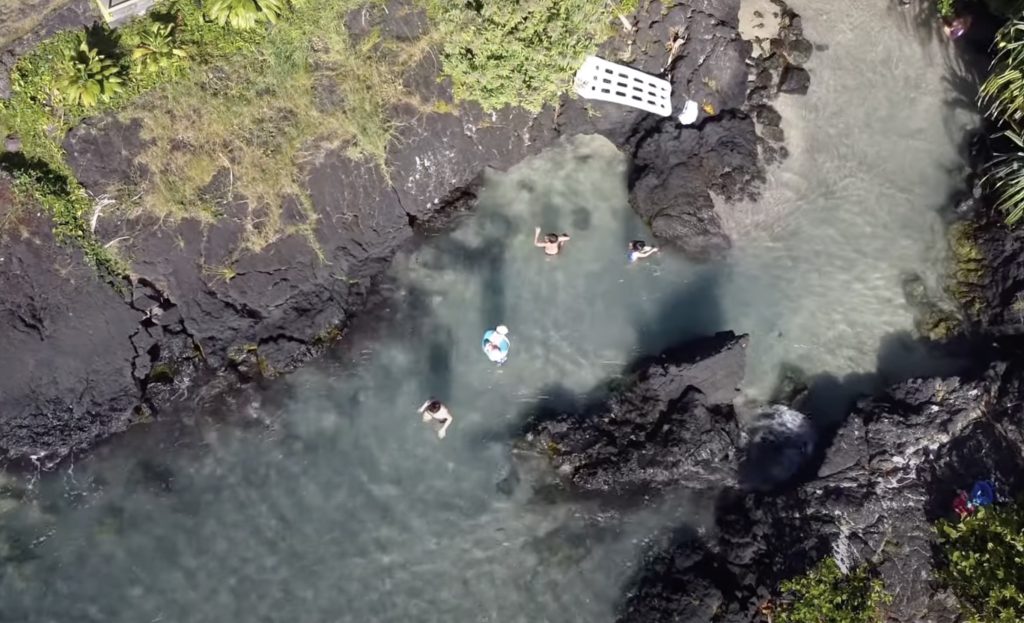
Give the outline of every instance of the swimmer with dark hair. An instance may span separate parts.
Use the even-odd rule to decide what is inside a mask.
[[[658,248],[647,245],[645,241],[641,240],[634,240],[629,243],[629,251],[628,255],[630,263],[635,262],[640,259],[646,258],[655,253],[658,252]]]
[[[431,398],[424,403],[417,411],[422,414],[423,423],[433,421],[443,424],[437,433],[439,438],[443,439],[446,435],[446,431],[453,421],[453,417],[445,405],[436,399]]]
[[[545,234],[542,241],[540,236],[541,228],[536,226],[535,231],[534,246],[543,248],[546,255],[553,256],[558,254],[566,242],[570,240],[570,236],[565,233],[560,234],[552,233]]]

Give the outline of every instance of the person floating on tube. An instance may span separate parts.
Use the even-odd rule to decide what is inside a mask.
[[[482,340],[482,347],[483,351],[490,361],[498,364],[502,364],[507,360],[510,347],[510,341],[508,337],[509,329],[504,325],[498,325],[495,329],[486,331]]]

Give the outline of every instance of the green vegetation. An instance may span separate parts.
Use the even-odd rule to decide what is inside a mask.
[[[627,0],[610,8],[611,3],[588,0],[523,0],[498,2],[479,0],[456,3],[446,0],[426,0],[431,16],[437,25],[443,45],[443,55],[446,72],[451,76],[456,98],[479,101],[487,111],[511,105],[519,105],[537,111],[545,104],[554,102],[570,85],[573,74],[585,57],[596,49],[597,45],[611,34],[612,21],[616,12],[635,8],[636,0]]]
[[[1019,17],[1008,22],[999,32],[996,40],[997,56],[993,62],[990,74],[980,88],[979,103],[985,110],[987,115],[1008,129],[1002,134],[1007,140],[1010,151],[1000,154],[988,164],[985,181],[995,192],[997,207],[1005,212],[1007,224],[1015,224],[1024,214],[1024,138],[1021,124],[1024,119],[1024,18]],[[1019,7],[1020,1],[1013,3]]]
[[[940,545],[945,557],[945,566],[940,569],[940,578],[955,592],[971,623],[1017,623],[1024,620],[1024,503],[1003,508],[983,507],[959,523],[941,520],[937,525]]]
[[[1016,223],[1024,213],[1024,138],[1014,130],[1008,130],[1002,134],[1013,143],[1015,149],[999,155],[989,163],[985,181],[991,184],[996,196],[996,206],[1006,213],[1005,221],[1011,225]]]
[[[862,566],[845,575],[833,558],[827,558],[806,574],[783,583],[780,587],[786,597],[777,604],[773,619],[777,623],[877,623],[884,620],[883,608],[892,599],[885,591],[881,580],[872,577],[871,570],[866,566]]]
[[[99,53],[98,49],[90,47],[84,36],[81,36],[77,49],[68,53],[59,74],[53,85],[55,89],[68,103],[89,108],[95,106],[101,99],[106,101],[121,91],[121,69],[116,62]]]
[[[210,0],[206,9],[207,14],[211,20],[221,25],[229,25],[234,28],[241,29],[249,29],[264,21],[276,23],[281,15],[286,11],[289,5],[288,0]],[[290,3],[295,5],[295,0]]]
[[[401,100],[418,105],[401,85],[401,74],[428,52],[429,42],[391,42],[374,33],[355,43],[344,27],[346,12],[361,2],[354,0],[310,0],[272,30],[252,33],[246,50],[199,63],[187,77],[157,87],[123,108],[122,117],[139,121],[148,146],[138,159],[151,171],[144,188],[125,188],[123,210],[150,215],[167,222],[189,217],[209,222],[221,216],[227,196],[244,197],[250,205],[244,215],[244,238],[238,251],[258,251],[283,236],[301,234],[317,249],[313,232],[316,216],[305,190],[305,164],[318,161],[329,150],[341,148],[350,156],[382,169],[395,128],[388,109]],[[301,222],[286,223],[282,215],[285,201],[297,202]],[[218,174],[224,188],[212,192],[209,184]]]
[[[16,135],[22,144],[21,158],[4,158],[0,164],[17,177],[19,194],[43,204],[56,219],[62,240],[80,245],[95,264],[111,271],[123,266],[114,248],[106,248],[91,236],[92,200],[73,177],[61,145],[67,132],[87,116],[116,111],[121,119],[140,123],[146,147],[137,159],[149,172],[146,180],[126,180],[104,218],[122,218],[145,214],[169,225],[184,217],[209,222],[221,217],[230,200],[244,199],[249,207],[231,215],[244,221],[243,239],[237,252],[257,251],[281,237],[296,234],[306,237],[315,249],[315,215],[305,189],[305,172],[328,151],[338,149],[386,173],[385,162],[397,128],[391,110],[398,104],[426,113],[452,111],[446,102],[423,101],[403,87],[403,75],[425,55],[439,48],[459,98],[477,100],[489,110],[516,103],[535,110],[564,93],[579,62],[616,28],[615,13],[635,9],[636,0],[613,2],[525,0],[506,2],[413,0],[430,15],[432,30],[416,42],[384,38],[377,27],[355,39],[345,30],[346,14],[355,8],[382,3],[378,0],[164,0],[147,15],[114,32],[98,27],[81,34],[62,33],[44,42],[17,63],[12,76],[13,98],[0,104],[0,136]],[[298,221],[281,217],[285,202],[294,203]]]
[[[959,222],[952,225],[947,233],[953,257],[954,266],[948,288],[949,293],[969,316],[977,317],[983,308],[984,302],[981,292],[984,275],[984,256],[976,241],[977,231],[970,222]]]
[[[976,3],[982,3],[995,15],[1006,17],[1012,17],[1020,13],[1024,6],[1024,1],[1020,0],[934,0],[936,9],[940,17],[945,18],[951,18],[957,15],[960,9],[965,8],[965,5]]]
[[[1024,21],[1012,20],[999,31],[996,41],[997,55],[992,64],[992,71],[980,88],[980,103],[990,117],[1016,128],[1024,118]]]
[[[188,56],[187,52],[177,46],[173,34],[175,24],[154,22],[146,29],[140,33],[138,44],[132,52],[132,59],[136,64],[139,70],[143,72],[155,72],[163,70],[172,70],[178,67]]]

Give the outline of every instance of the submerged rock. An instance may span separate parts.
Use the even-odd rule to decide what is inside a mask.
[[[736,397],[745,366],[746,337],[727,332],[687,343],[637,364],[634,371],[605,397],[599,397],[579,408],[560,409],[541,404],[528,427],[527,443],[550,457],[551,463],[566,483],[575,490],[613,492],[676,486],[699,488],[728,486],[735,483],[735,469],[740,430],[731,402]]]
[[[808,92],[810,83],[810,75],[806,69],[790,65],[783,70],[778,87],[779,92],[790,94],[803,95]]]

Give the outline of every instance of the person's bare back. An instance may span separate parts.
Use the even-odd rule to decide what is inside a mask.
[[[446,406],[439,401],[434,399],[429,399],[417,410],[422,414],[424,422],[434,421],[443,424],[438,431],[438,437],[442,439],[446,436],[446,431],[454,419]]]
[[[534,246],[543,248],[546,255],[558,255],[565,243],[570,240],[570,235],[563,233],[562,234],[550,233],[545,234],[543,240],[540,237],[541,228],[536,226],[535,231]]]

